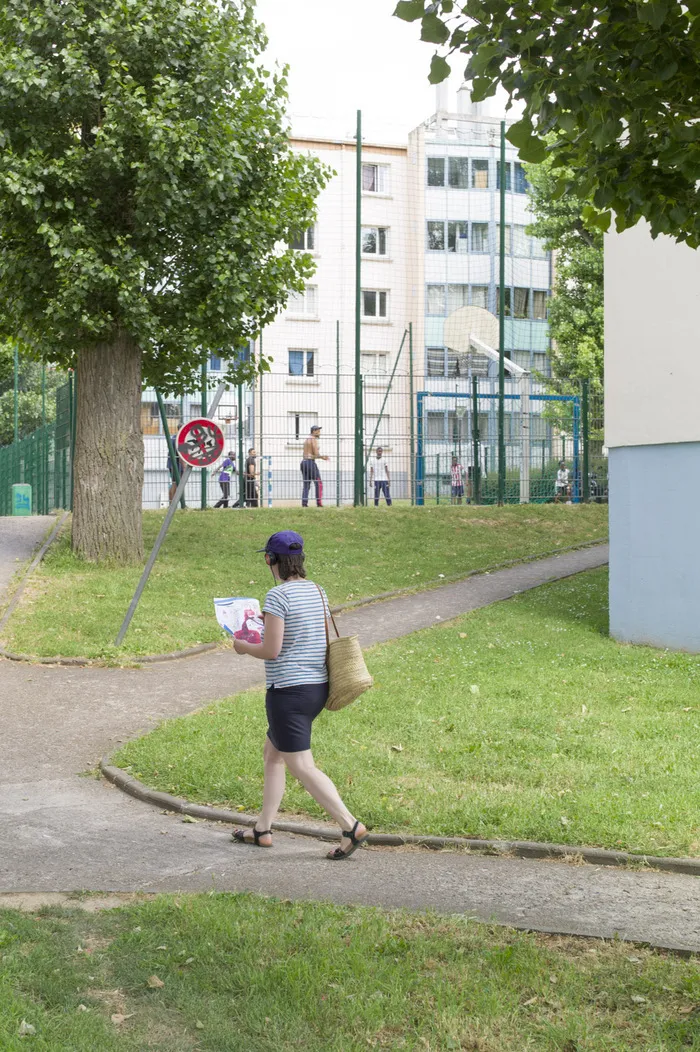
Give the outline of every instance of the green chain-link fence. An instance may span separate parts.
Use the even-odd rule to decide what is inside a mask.
[[[32,490],[32,514],[47,514],[56,509],[70,509],[72,501],[72,459],[74,408],[73,387],[72,380],[56,390],[56,421],[40,428],[28,436],[8,446],[0,447],[0,515],[10,515],[12,510],[12,485],[18,483],[28,483]]]

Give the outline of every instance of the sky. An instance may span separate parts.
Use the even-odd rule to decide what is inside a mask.
[[[268,64],[275,60],[289,64],[290,114],[294,133],[350,138],[354,133],[357,108],[363,110],[363,138],[384,142],[405,142],[407,133],[436,111],[436,88],[428,84],[428,71],[434,46],[420,41],[419,23],[407,23],[392,16],[396,0],[257,0],[258,19],[265,25],[269,39]],[[456,73],[449,108],[456,111],[456,89],[461,79]]]

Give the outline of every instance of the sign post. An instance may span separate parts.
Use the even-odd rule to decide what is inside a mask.
[[[125,636],[168,530],[181,496],[184,491],[193,466],[205,467],[215,462],[220,455],[224,445],[223,432],[217,423],[212,419],[227,387],[222,382],[217,390],[208,412],[208,417],[198,418],[183,425],[178,433],[176,445],[179,456],[187,465],[183,471],[160,530],[118,634],[115,641],[115,646],[120,646]]]

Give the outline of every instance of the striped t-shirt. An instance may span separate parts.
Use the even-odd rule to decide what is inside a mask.
[[[283,582],[269,591],[263,605],[263,612],[282,618],[284,622],[284,634],[282,647],[277,659],[265,661],[267,686],[283,687],[311,683],[324,683],[328,681],[326,658],[327,645],[324,618],[327,597],[322,588],[323,602],[316,584],[307,580]]]

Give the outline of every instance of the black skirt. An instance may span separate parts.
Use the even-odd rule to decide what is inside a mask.
[[[328,683],[319,683],[303,684],[279,688],[273,687],[268,688],[266,694],[266,710],[268,721],[267,735],[275,748],[282,752],[298,752],[310,749],[312,722],[324,708],[328,695]]]

